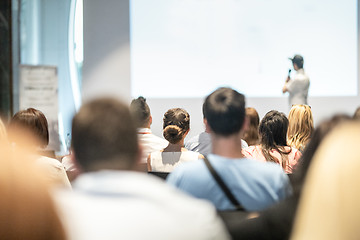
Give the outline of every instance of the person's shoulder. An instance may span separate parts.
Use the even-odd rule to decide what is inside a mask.
[[[168,183],[177,185],[181,182],[185,180],[186,181],[191,181],[191,179],[193,179],[203,176],[200,174],[204,171],[205,167],[205,166],[204,162],[200,159],[195,161],[190,161],[184,162],[172,171],[167,178]]]
[[[149,136],[151,140],[155,141],[161,144],[168,144],[168,141],[158,136],[153,134],[154,133],[151,133],[147,135]]]
[[[75,182],[75,188],[74,192],[59,193],[62,195],[61,201],[70,204],[75,198],[79,204],[75,205],[86,211],[85,207],[90,207],[93,209],[103,209],[106,211],[115,211],[111,208],[121,209],[118,219],[124,218],[124,220],[132,214],[137,211],[140,218],[136,220],[139,227],[150,230],[148,233],[151,239],[159,229],[164,228],[162,233],[158,236],[164,236],[164,234],[180,234],[184,239],[192,237],[198,239],[212,239],[210,235],[219,236],[215,239],[229,238],[223,224],[217,216],[215,208],[209,203],[205,201],[191,197],[177,189],[165,183],[156,177],[141,173],[130,172],[122,173],[114,171],[107,171],[100,173],[92,173],[81,176]],[[109,206],[103,207],[103,202],[93,201],[95,196],[100,194],[103,196],[111,196],[109,200]],[[127,205],[121,204],[124,199],[123,197],[117,198],[118,194],[132,196],[137,198],[137,201],[126,201]],[[182,224],[183,231],[179,232],[178,230],[170,227],[168,219],[173,219],[172,224],[178,225]],[[150,219],[156,219],[157,224],[148,226]],[[84,210],[73,209],[78,213],[85,217]],[[102,187],[94,189],[94,184],[88,184],[95,180],[98,186]],[[88,189],[91,194],[86,195]],[[176,235],[174,239],[181,239]],[[138,212],[139,206],[142,211]],[[80,201],[83,203],[79,207]]]
[[[189,158],[193,158],[197,159],[202,155],[198,152],[197,152],[186,149],[185,151],[182,151],[182,153],[184,156],[188,156]]]
[[[192,137],[188,140],[185,143],[185,148],[188,148],[186,149],[191,150],[199,145],[199,140],[200,134],[196,135]]]
[[[252,168],[254,172],[256,172],[260,173],[264,175],[268,175],[270,176],[275,174],[280,175],[285,175],[285,174],[281,167],[278,163],[270,162],[265,161],[267,162],[258,161],[253,159],[247,158],[245,158],[241,160],[243,160],[244,164],[246,164],[248,168]]]
[[[39,156],[37,160],[37,163],[40,164],[44,164],[52,166],[56,168],[63,169],[64,169],[64,166],[63,165],[59,160],[52,158],[44,156]]]

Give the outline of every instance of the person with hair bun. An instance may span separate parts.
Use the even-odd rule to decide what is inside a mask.
[[[163,123],[163,137],[170,143],[167,147],[159,151],[153,152],[149,154],[147,161],[148,167],[148,171],[166,172],[170,172],[180,164],[183,162],[194,161],[204,156],[196,152],[189,151],[183,147],[184,145],[184,140],[190,129],[190,118],[189,113],[185,110],[181,108],[174,108],[169,110],[164,114]]]

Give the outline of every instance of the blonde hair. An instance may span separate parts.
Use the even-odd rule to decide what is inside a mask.
[[[289,121],[287,136],[288,145],[298,149],[298,150],[303,151],[310,138],[313,131],[314,130],[313,117],[311,109],[308,105],[293,105],[289,113],[288,119]]]
[[[2,144],[0,147],[0,162],[1,166],[0,171],[0,233],[1,239],[17,239],[40,240],[53,239],[57,240],[66,239],[64,230],[58,216],[53,202],[48,191],[48,187],[35,169],[31,164],[33,162],[28,153],[26,154],[17,148],[16,151],[8,144]]]
[[[323,141],[315,154],[306,179],[302,196],[300,200],[292,236],[292,239],[358,239],[360,235],[360,229],[357,222],[360,218],[360,190],[356,185],[360,180],[360,156],[358,153],[358,147],[360,143],[360,123],[351,122],[342,124],[331,132]]]

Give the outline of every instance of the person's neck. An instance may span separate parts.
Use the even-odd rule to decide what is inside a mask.
[[[225,136],[213,135],[212,136],[212,153],[223,157],[230,158],[242,158],[244,157],[242,153],[241,143],[241,139],[240,134],[232,134],[234,135],[223,137]]]
[[[166,152],[181,152],[184,145],[184,137],[183,139],[178,142],[179,143],[173,144],[169,142],[169,144],[166,148],[165,147],[163,151]]]
[[[166,152],[181,152],[183,147],[183,144],[179,143],[175,144],[169,143],[169,144],[166,148],[165,147],[163,151]]]

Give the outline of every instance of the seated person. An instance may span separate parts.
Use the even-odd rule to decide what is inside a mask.
[[[248,146],[258,145],[259,143],[259,131],[258,133],[259,123],[260,121],[258,113],[255,108],[247,107],[246,110],[246,116],[249,120],[249,126],[247,130],[245,131],[244,136],[244,140],[247,142]],[[246,147],[242,148],[245,149],[245,148]]]
[[[174,108],[169,110],[164,114],[163,123],[163,137],[170,143],[167,147],[159,151],[154,152],[150,153],[147,160],[148,166],[148,171],[165,172],[171,172],[175,168],[184,162],[195,161],[204,156],[196,152],[189,151],[183,147],[184,143],[184,140],[190,129],[190,117],[187,111],[183,109],[179,108]]]
[[[255,218],[252,218],[245,221],[239,221],[234,224],[234,231],[233,235],[235,239],[270,239],[289,239],[292,228],[295,215],[305,179],[310,165],[312,161],[313,157],[324,138],[332,129],[345,121],[349,121],[350,117],[345,115],[337,115],[332,118],[321,123],[315,130],[312,137],[306,147],[293,174],[293,194],[283,201],[263,211],[259,212]]]
[[[140,96],[136,99],[132,100],[130,106],[130,110],[133,118],[136,124],[137,129],[138,133],[138,138],[139,142],[143,149],[143,152],[140,164],[146,165],[148,155],[152,152],[160,150],[166,147],[169,143],[164,139],[152,134],[150,127],[152,123],[152,118],[150,110],[145,98]]]
[[[245,128],[248,123],[245,119],[245,100],[243,95],[232,89],[228,88],[220,88],[207,97],[204,104],[204,113],[206,120],[206,126],[210,131],[212,139],[212,154],[207,156],[210,163],[217,172],[228,187],[236,199],[246,211],[256,211],[264,209],[285,198],[290,194],[291,190],[288,177],[277,164],[271,163],[263,163],[242,157],[241,140]],[[236,208],[227,197],[211,174],[209,170],[203,161],[194,161],[182,165],[175,169],[167,178],[167,182],[195,197],[211,201],[218,210],[234,210]]]
[[[59,208],[59,212],[70,240],[84,239],[88,240],[109,239],[176,239],[229,239],[229,236],[223,224],[217,215],[214,207],[209,203],[192,198],[169,186],[157,178],[134,170],[141,157],[141,151],[137,139],[137,131],[127,106],[111,98],[95,99],[83,105],[73,119],[72,128],[72,156],[83,172],[73,183],[73,191],[61,190],[55,192],[55,199]]]
[[[360,217],[360,207],[358,203],[360,200],[360,189],[355,186],[360,180],[360,157],[358,150],[360,139],[360,126],[359,122],[353,122],[340,125],[327,135],[320,145],[311,163],[304,185],[294,223],[293,231],[290,239],[358,239],[360,232],[358,221]]]
[[[38,240],[63,240],[67,239],[62,224],[58,215],[52,198],[50,194],[49,184],[42,176],[42,174],[36,166],[32,163],[33,159],[31,154],[29,154],[29,149],[25,150],[18,145],[16,151],[10,144],[1,140],[0,149],[0,193],[1,197],[0,212],[0,239],[15,239]],[[17,137],[23,139],[28,137],[22,131]],[[0,140],[3,133],[4,135],[4,129],[0,129]],[[13,139],[16,136],[12,135]]]
[[[287,146],[286,138],[287,134],[288,124],[288,120],[285,114],[284,114],[274,110],[268,112],[261,121],[259,126],[260,144],[255,146],[251,146],[243,150],[243,153],[245,157],[262,161],[273,162],[281,165],[286,173],[292,173],[294,167],[298,161],[301,156],[301,152],[296,149],[292,147]]]
[[[10,139],[15,145],[19,145],[20,147],[29,146],[32,150],[36,150],[38,154],[36,158],[36,164],[43,170],[44,174],[48,179],[52,183],[66,187],[71,188],[71,186],[64,167],[57,159],[52,158],[45,156],[44,151],[47,146],[49,142],[49,138],[48,123],[46,118],[44,114],[40,111],[36,109],[32,108],[28,108],[28,109],[17,112],[13,117],[10,122],[9,127],[9,134]],[[34,141],[26,141],[28,138],[22,139],[12,137],[22,131],[28,134],[36,140]]]

